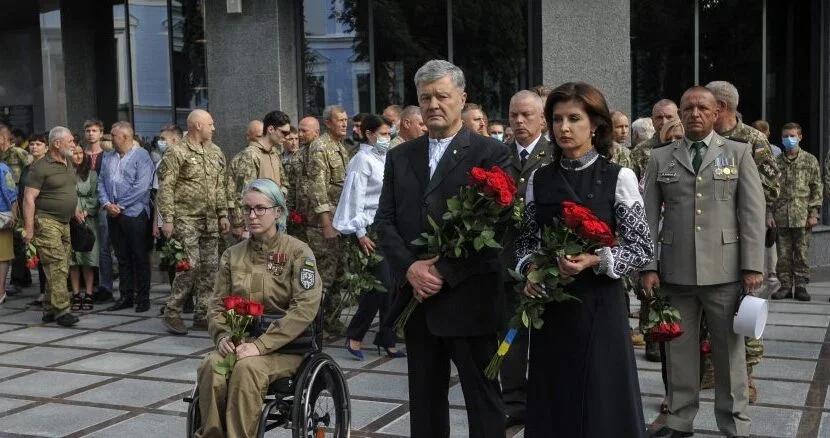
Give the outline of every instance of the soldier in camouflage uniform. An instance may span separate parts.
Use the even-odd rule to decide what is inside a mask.
[[[308,145],[300,145],[297,128],[291,126],[291,133],[286,139],[284,146],[284,151],[281,157],[285,178],[291,188],[286,199],[288,209],[289,213],[299,213],[303,215],[307,208],[305,205],[307,197],[304,190],[305,171],[302,160],[303,154],[307,155]],[[293,223],[291,217],[288,217],[287,233],[307,243],[306,227],[305,223]]]
[[[663,99],[654,104],[651,117],[655,130],[655,134],[649,139],[634,146],[631,152],[632,169],[640,180],[650,158],[651,150],[662,143],[660,140],[660,133],[664,124],[669,121],[679,119],[678,109],[676,103],[668,99]]]
[[[614,141],[611,150],[609,154],[609,160],[611,162],[627,168],[632,168],[633,163],[632,163],[630,151],[624,146]]]
[[[808,257],[812,227],[817,225],[823,201],[822,192],[821,170],[817,158],[799,147],[802,136],[801,127],[794,123],[788,123],[782,127],[782,146],[783,152],[777,159],[781,175],[782,189],[771,214],[768,213],[768,225],[778,228],[777,249],[779,258],[776,269],[782,287],[770,297],[777,300],[787,298],[791,295],[792,287],[795,286],[794,298],[801,301],[810,301],[810,296],[806,290],[810,272]]]
[[[767,138],[759,131],[745,124],[738,118],[737,109],[739,98],[738,90],[731,83],[724,81],[713,81],[706,85],[716,97],[719,111],[719,115],[714,127],[715,131],[720,135],[731,140],[747,143],[753,146],[753,156],[756,163],[764,192],[767,209],[767,215],[772,210],[773,204],[779,195],[781,187],[779,178],[780,174]],[[745,341],[750,403],[754,403],[757,399],[757,390],[752,377],[753,367],[760,363],[763,353],[763,341],[746,337]],[[715,378],[707,373],[703,380],[707,383]],[[707,370],[712,368],[707,364]]]
[[[228,203],[229,220],[231,224],[231,237],[236,240],[241,240],[245,231],[244,226],[239,226],[240,222],[243,218],[233,216],[238,213],[237,206],[237,198],[244,185],[238,188],[235,179],[238,172],[243,151],[247,148],[254,146],[254,143],[262,141],[263,123],[259,120],[252,120],[248,125],[246,132],[246,136],[247,146],[230,160],[226,172],[227,179],[226,186],[226,196]],[[221,242],[225,240],[220,238],[220,257],[226,247]]]
[[[187,118],[188,133],[179,143],[172,145],[164,155],[158,169],[159,187],[157,198],[158,207],[163,221],[162,232],[167,239],[174,236],[183,244],[192,268],[186,271],[177,272],[164,312],[163,324],[174,334],[187,334],[187,328],[181,318],[184,302],[192,288],[196,302],[193,325],[193,330],[207,330],[206,312],[218,265],[218,242],[220,235],[228,232],[230,228],[226,187],[226,164],[224,155],[220,148],[211,141],[215,129],[212,117],[205,110],[194,110]]]
[[[290,129],[290,118],[283,111],[272,111],[266,115],[261,123],[261,137],[251,141],[247,147],[241,151],[232,159],[228,169],[227,182],[229,197],[228,202],[231,207],[230,219],[234,232],[234,237],[241,238],[244,227],[244,218],[241,208],[241,190],[255,179],[267,178],[272,180],[280,186],[285,196],[288,192],[289,185],[285,176],[281,158],[281,146]]]
[[[4,125],[0,124],[0,163],[4,163],[9,167],[11,171],[10,175],[15,186],[19,185],[21,173],[24,167],[33,161],[32,156],[25,150],[11,143],[10,132],[9,128]],[[28,269],[25,266],[25,258],[21,251],[26,252],[19,233],[13,233],[13,244],[15,251],[15,258],[11,264],[11,281],[12,287],[8,288],[7,292],[11,295],[19,292],[18,286],[26,286],[31,284],[31,276]]]
[[[345,170],[349,160],[349,154],[345,146],[344,140],[347,132],[348,118],[344,108],[332,104],[324,109],[323,117],[327,132],[310,144],[308,153],[309,157],[306,167],[309,180],[306,188],[308,197],[309,221],[307,232],[308,242],[317,258],[318,266],[325,293],[323,305],[327,332],[335,334],[341,332],[343,328],[339,318],[341,296],[337,281],[342,274],[343,245],[339,235],[332,225],[332,221],[342,190],[345,177]]]

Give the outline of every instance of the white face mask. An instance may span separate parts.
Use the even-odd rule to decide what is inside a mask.
[[[382,137],[378,136],[375,142],[374,147],[377,151],[381,153],[385,153],[389,150],[391,142],[391,137]]]
[[[158,140],[157,142],[157,146],[160,152],[163,153],[167,150],[168,146],[167,142],[163,140]]]
[[[501,142],[503,141],[504,134],[502,133],[492,133],[494,134],[490,134],[490,137],[495,139]]]

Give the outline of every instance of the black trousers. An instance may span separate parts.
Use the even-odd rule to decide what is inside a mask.
[[[16,231],[13,235],[14,258],[11,262],[11,271],[10,284],[22,287],[26,287],[32,284],[32,277],[30,272],[26,265],[26,247],[21,236]]]
[[[498,382],[486,378],[483,372],[497,348],[497,334],[473,337],[439,337],[431,334],[428,329],[423,308],[417,306],[405,328],[409,377],[410,434],[414,438],[441,438],[450,436],[448,395],[450,374],[450,360],[456,365],[466,405],[470,437],[483,437],[504,438],[505,420]]]
[[[529,330],[525,328],[518,331],[508,352],[505,356],[500,369],[500,377],[502,389],[502,397],[507,415],[517,420],[524,421],[526,416],[528,351],[529,345]],[[508,323],[515,313],[516,306],[520,297],[516,291],[514,282],[507,282],[505,285]]]
[[[142,303],[149,302],[150,279],[151,275],[150,262],[151,239],[148,233],[148,223],[149,219],[146,213],[142,212],[137,217],[132,217],[121,214],[114,218],[108,218],[110,239],[115,250],[118,261],[120,279],[119,284],[121,298],[129,302]]]
[[[357,341],[362,341],[366,333],[370,328],[375,315],[379,312],[379,317],[382,322],[389,309],[391,298],[390,292],[379,292],[374,291],[363,294],[359,299],[358,308],[351,320],[347,329],[347,338]],[[390,348],[395,346],[397,338],[392,328],[380,325],[376,336],[374,340],[374,344],[381,347]],[[391,273],[387,260],[383,260],[374,270],[375,277],[390,291],[392,290]]]

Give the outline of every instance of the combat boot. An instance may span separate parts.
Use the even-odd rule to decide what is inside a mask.
[[[188,331],[187,327],[184,322],[179,316],[166,315],[162,318],[162,322],[166,327],[170,333],[178,335],[186,335]]]
[[[796,300],[803,301],[810,301],[811,297],[809,293],[807,292],[805,287],[801,286],[796,286],[794,296]]]
[[[772,294],[770,298],[774,300],[779,300],[789,298],[791,295],[791,288],[789,287],[781,287],[778,291]]]
[[[701,389],[711,389],[715,387],[714,368],[713,363],[711,359],[711,354],[705,354],[703,361],[704,372],[701,381]]]
[[[748,393],[749,403],[754,404],[757,400],[758,394],[757,389],[755,385],[752,373],[753,373],[753,367],[747,367],[748,381]]]
[[[660,351],[658,343],[650,340],[646,340],[646,346],[645,350],[646,350],[645,356],[647,361],[652,362],[660,362]]]

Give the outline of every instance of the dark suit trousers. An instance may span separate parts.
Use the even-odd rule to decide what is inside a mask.
[[[423,308],[417,306],[405,328],[409,376],[410,420],[410,430],[412,438],[438,438],[450,436],[448,395],[450,374],[450,360],[457,366],[466,405],[470,437],[504,437],[504,416],[498,382],[485,378],[483,371],[496,351],[498,341],[495,334],[475,337],[439,337],[429,333]]]
[[[110,237],[118,259],[118,263],[120,279],[119,286],[121,298],[129,302],[143,303],[149,301],[150,279],[151,275],[150,264],[151,237],[148,233],[148,216],[143,212],[134,218],[121,214],[114,218],[108,218],[108,226]]]
[[[519,330],[511,345],[510,349],[504,358],[500,371],[500,377],[502,389],[502,398],[504,402],[506,414],[513,418],[524,421],[526,416],[527,382],[527,363],[529,343],[528,329]],[[515,313],[515,309],[518,299],[518,294],[514,291],[515,282],[505,283],[507,308],[506,314],[509,320]]]

